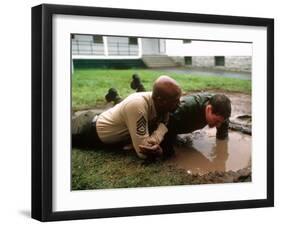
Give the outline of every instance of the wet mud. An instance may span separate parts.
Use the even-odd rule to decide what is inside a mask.
[[[229,128],[232,130],[239,131],[239,132],[251,135],[252,133],[252,112],[251,107],[252,109],[251,100],[251,96],[246,94],[236,93],[224,93],[230,98],[232,105],[232,113],[230,119]]]
[[[187,176],[189,183],[187,184],[210,184],[229,183],[252,182],[251,173],[251,168],[245,168],[240,170],[233,172],[235,171],[219,172],[221,171],[211,172],[203,175],[195,174],[187,174]]]

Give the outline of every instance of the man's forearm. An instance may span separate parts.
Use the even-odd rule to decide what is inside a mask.
[[[167,127],[162,123],[160,123],[155,131],[153,131],[151,135],[145,139],[144,143],[156,144],[160,144],[163,140],[165,135],[168,131]]]

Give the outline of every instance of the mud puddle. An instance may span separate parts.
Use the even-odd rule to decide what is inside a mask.
[[[229,138],[226,140],[220,140],[216,139],[216,129],[211,129],[206,127],[200,131],[193,132],[191,136],[192,140],[192,144],[188,147],[175,147],[176,154],[168,161],[178,168],[186,170],[187,173],[192,174],[196,174],[203,175],[212,172],[222,172],[233,171],[235,172],[241,169],[247,168],[251,168],[251,136],[239,132],[233,131],[229,131]]]

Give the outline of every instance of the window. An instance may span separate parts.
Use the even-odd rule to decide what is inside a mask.
[[[223,56],[215,56],[215,66],[225,66],[225,57]]]
[[[190,43],[193,41],[189,39],[184,39],[183,42],[183,44]]]
[[[75,35],[73,34],[71,34],[71,39],[75,39]]]
[[[103,44],[103,36],[99,35],[95,35],[97,36],[93,36],[93,42],[97,44]]]
[[[192,57],[190,56],[186,56],[184,57],[185,65],[192,65]]]
[[[129,45],[138,45],[138,41],[137,38],[129,38]]]

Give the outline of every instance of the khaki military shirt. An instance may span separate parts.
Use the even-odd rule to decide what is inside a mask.
[[[168,121],[169,113],[166,114],[161,117],[157,115],[152,97],[152,92],[140,92],[132,94],[125,99],[120,103],[116,105],[112,108],[104,112],[98,117],[96,125],[98,135],[102,142],[107,143],[113,143],[127,140],[131,140],[132,143],[139,157],[144,158],[146,157],[140,153],[139,145],[149,145],[149,143],[160,144],[166,132],[168,131],[166,125],[165,125]]]

